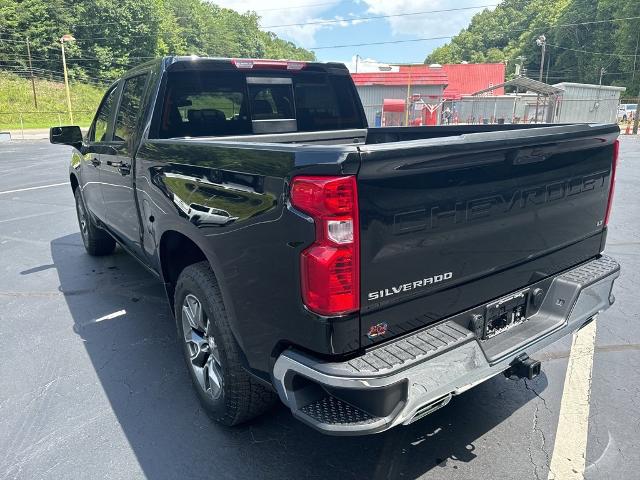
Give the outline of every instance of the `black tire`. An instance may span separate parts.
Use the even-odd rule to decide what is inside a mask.
[[[87,253],[93,256],[104,256],[113,253],[116,246],[116,241],[105,231],[97,227],[87,209],[81,194],[79,186],[74,193],[78,222],[82,239]]]
[[[253,378],[242,366],[240,349],[230,329],[228,317],[215,276],[207,261],[187,266],[181,273],[177,281],[174,298],[175,314],[179,338],[182,344],[184,356],[192,381],[193,386],[202,405],[211,418],[217,422],[227,426],[233,426],[253,419],[272,407],[277,397],[273,391]],[[206,326],[202,328],[193,328],[192,315],[184,312],[184,308],[190,309],[188,298],[192,303],[194,298],[199,302],[202,320],[194,323]],[[214,370],[221,378],[212,382],[210,370]],[[192,341],[195,333],[198,341]]]

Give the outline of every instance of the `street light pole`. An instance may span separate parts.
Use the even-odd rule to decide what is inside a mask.
[[[62,53],[63,70],[67,101],[68,111],[71,125],[73,122],[73,118],[68,77],[66,62],[65,54],[64,41],[74,41],[75,39],[72,35],[66,34],[60,38]]]

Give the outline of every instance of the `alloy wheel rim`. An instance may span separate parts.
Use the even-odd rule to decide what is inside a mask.
[[[191,293],[185,296],[181,308],[181,316],[183,331],[183,335],[189,357],[189,364],[197,380],[198,385],[204,393],[214,400],[221,397],[223,385],[223,380],[219,349],[213,336],[210,332],[209,321],[200,301],[196,296]]]

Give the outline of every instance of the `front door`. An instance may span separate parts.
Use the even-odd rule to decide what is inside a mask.
[[[96,114],[94,121],[89,131],[86,144],[83,149],[83,163],[81,185],[83,199],[89,212],[103,222],[106,221],[106,212],[101,183],[101,172],[103,168],[102,154],[108,152],[113,128],[115,105],[118,91],[117,84],[106,93]]]
[[[134,173],[133,168],[134,142],[138,139],[137,131],[142,101],[148,75],[144,74],[126,79],[122,88],[121,98],[115,119],[113,142],[109,152],[101,156],[102,164],[101,177],[103,196],[107,212],[107,223],[120,242],[134,254],[141,255],[141,245],[140,224],[133,185]]]

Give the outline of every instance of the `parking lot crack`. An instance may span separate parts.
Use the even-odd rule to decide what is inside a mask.
[[[541,450],[545,457],[545,461],[544,465],[539,465],[534,459],[532,441],[529,445],[528,449],[529,459],[534,468],[534,472],[536,479],[540,480],[542,478],[540,470],[544,467],[550,468],[550,454],[548,450],[546,436],[539,424],[540,404],[537,402],[533,418],[532,433],[539,435],[541,440],[540,450]],[[546,409],[549,410],[546,405],[543,398],[539,397],[542,399]]]
[[[538,392],[534,387],[534,386],[530,384],[527,380],[528,379],[524,379],[525,388],[530,391],[534,393],[534,395],[542,401],[546,410],[550,412],[551,411],[548,406],[545,398],[541,395]]]

